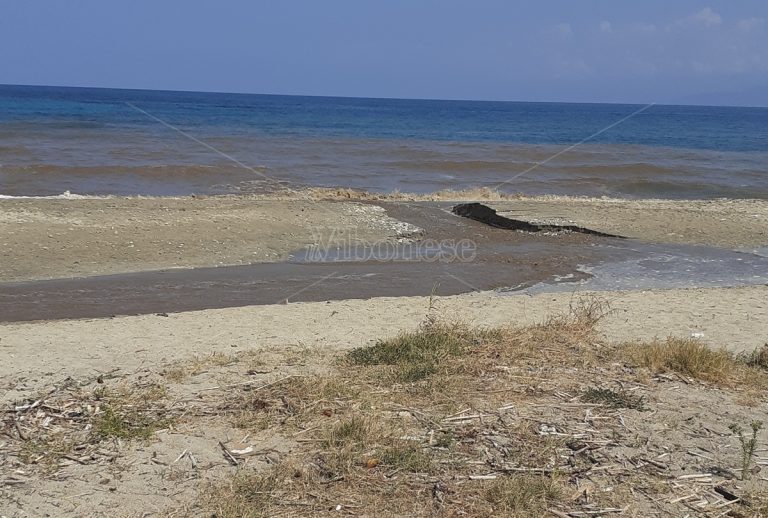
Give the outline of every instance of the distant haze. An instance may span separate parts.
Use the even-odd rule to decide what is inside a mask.
[[[764,0],[671,1],[619,2],[612,0],[547,0],[536,2],[501,0],[390,0],[379,2],[348,0],[223,1],[137,0],[129,2],[32,0],[0,0],[0,83],[345,96],[497,100],[711,104],[768,106],[768,2]]]

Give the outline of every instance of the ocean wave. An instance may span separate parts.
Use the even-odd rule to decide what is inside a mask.
[[[20,196],[0,194],[0,199],[68,199],[72,200],[87,199],[107,199],[115,197],[111,195],[81,195],[72,193],[67,190],[60,194],[56,195],[28,196]]]

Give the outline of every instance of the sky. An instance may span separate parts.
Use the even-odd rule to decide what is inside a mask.
[[[508,0],[223,0],[215,1],[145,0],[118,1],[93,0],[0,0],[0,84],[26,84],[339,96],[544,101],[768,105],[768,0],[697,1],[693,0],[539,0],[535,2]]]

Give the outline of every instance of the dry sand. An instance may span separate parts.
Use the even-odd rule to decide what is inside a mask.
[[[202,415],[185,419],[170,429],[155,433],[149,441],[110,440],[78,463],[77,452],[50,475],[34,464],[16,464],[14,437],[0,438],[0,468],[7,462],[8,470],[0,479],[0,514],[11,517],[52,516],[196,516],[191,507],[208,482],[229,478],[237,471],[222,453],[220,442],[232,449],[250,447],[256,451],[243,469],[264,470],[302,449],[297,440],[312,440],[312,429],[277,433],[271,429],[249,434],[233,425],[230,417],[217,415],[215,408],[233,392],[229,384],[265,385],[290,375],[311,375],[329,368],[336,353],[414,327],[425,318],[430,300],[419,297],[234,308],[158,316],[0,325],[0,400],[4,408],[21,399],[47,393],[70,377],[86,381],[85,392],[107,387],[117,391],[123,382],[136,386],[169,385],[169,400],[180,410],[203,405]],[[541,421],[565,426],[587,425],[598,434],[630,434],[611,454],[618,459],[657,457],[676,477],[705,472],[713,462],[732,470],[738,465],[738,449],[726,426],[764,417],[764,403],[756,403],[754,397],[668,376],[631,386],[650,401],[654,412],[612,413],[595,408],[592,422],[557,399],[545,406],[515,409],[515,415],[533,412]],[[615,311],[600,324],[611,342],[655,337],[701,335],[710,345],[748,351],[768,340],[768,287],[601,293]],[[442,298],[434,301],[436,314],[481,325],[543,321],[549,315],[566,312],[573,299],[569,294],[500,296],[484,293]],[[712,475],[703,480],[673,480],[661,506],[676,512],[687,510],[678,498],[707,495],[712,509],[721,503],[711,489]],[[635,498],[626,516],[664,516],[644,496]],[[186,367],[193,356],[198,357],[195,375],[172,383],[167,372]],[[620,490],[606,470],[591,477],[600,490]],[[230,355],[250,354],[254,361],[226,364]],[[539,379],[537,389],[560,387],[545,375]],[[739,492],[759,490],[762,486],[738,484]],[[37,421],[62,404],[54,400]],[[699,457],[686,456],[686,449],[694,451]],[[104,385],[94,382],[103,373]],[[580,380],[587,387],[594,379]],[[760,435],[761,449],[767,437]]]
[[[369,241],[388,240],[413,233],[417,229],[389,218],[380,207],[358,203],[305,200],[283,200],[231,197],[187,198],[0,199],[0,282],[87,276],[164,269],[247,264],[285,260],[289,254],[319,241],[332,244],[346,240],[352,231],[354,239]]]
[[[117,369],[124,373],[182,360],[194,355],[249,350],[276,350],[288,347],[309,347],[338,351],[360,346],[414,327],[426,316],[430,300],[424,296],[230,308],[173,314],[167,317],[151,315],[107,319],[0,324],[0,354],[5,360],[0,365],[0,402],[27,396],[49,384],[67,377],[87,377]],[[689,337],[695,334],[714,347],[724,347],[736,351],[750,351],[768,342],[768,286],[734,288],[606,292],[595,294],[609,302],[614,312],[602,322],[602,328],[612,342],[672,336]],[[480,325],[541,322],[550,315],[565,312],[578,295],[568,293],[503,296],[490,293],[476,293],[436,299],[438,314]]]
[[[750,249],[768,246],[768,200],[710,200],[706,201],[640,200],[546,197],[487,203],[506,216],[541,223],[571,224],[652,242],[703,245],[735,249]]]

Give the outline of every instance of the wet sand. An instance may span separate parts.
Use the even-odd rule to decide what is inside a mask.
[[[448,206],[431,203],[415,204],[382,204],[388,215],[424,232],[422,237],[432,242],[453,244],[463,240],[472,246],[463,257],[452,257],[452,249],[446,249],[446,257],[428,261],[421,255],[402,257],[400,251],[430,252],[413,246],[383,247],[384,252],[395,253],[363,261],[332,261],[318,262],[303,260],[227,267],[161,271],[71,279],[5,284],[0,291],[0,321],[10,321],[100,317],[148,313],[167,313],[214,308],[306,301],[357,299],[386,296],[451,295],[472,291],[483,291],[501,287],[525,287],[557,277],[571,276],[578,279],[577,265],[594,263],[622,253],[610,249],[593,247],[596,242],[605,243],[613,240],[580,234],[534,235],[493,228],[451,214]],[[360,248],[359,252],[365,257],[368,249]]]
[[[0,282],[80,277],[166,269],[238,265],[285,260],[293,252],[318,241],[328,242],[335,228],[334,239],[340,243],[348,239],[342,232],[353,230],[358,240],[370,242],[406,236],[415,230],[397,223],[396,207],[414,203],[413,195],[378,196],[328,190],[309,192],[312,196],[331,200],[284,199],[264,197],[142,198],[0,199]],[[756,248],[768,246],[768,200],[717,200],[709,201],[625,200],[555,197],[511,199],[482,199],[483,192],[441,194],[421,197],[418,202],[433,201],[449,206],[452,201],[477,197],[503,214],[533,221],[570,223],[648,241],[706,245],[733,248]],[[387,203],[391,218],[373,205]]]
[[[550,235],[519,233],[490,227],[450,214],[451,201],[333,201],[222,197],[214,198],[0,199],[0,226],[4,232],[0,270],[0,321],[38,320],[172,312],[291,302],[354,299],[387,296],[449,295],[500,288],[519,289],[564,278],[570,283],[585,279],[584,267],[638,258],[643,244],[621,247],[613,239],[571,234]],[[765,246],[767,203],[753,200],[701,202],[629,201],[559,198],[488,201],[503,214],[530,221],[573,224],[652,241],[714,244],[734,247]],[[413,249],[402,245],[427,242],[469,240],[476,248],[471,261],[424,261],[422,257],[387,257],[366,261],[327,261],[335,249],[357,244],[389,243],[388,252]],[[302,260],[301,249],[313,244],[322,244],[325,262]],[[742,261],[713,254],[727,271],[727,260]]]
[[[411,195],[380,196],[353,194],[358,200],[341,191],[323,190],[311,195],[332,200],[285,199],[249,196],[157,198],[11,199],[0,199],[0,282],[79,277],[164,269],[221,266],[283,261],[294,251],[330,237],[329,229],[354,230],[359,240],[374,241],[406,235],[413,229],[404,228],[370,203],[389,203],[389,211],[401,204],[429,201],[441,202],[446,206],[455,201],[477,197],[503,214],[533,221],[570,223],[648,241],[706,245],[733,248],[755,248],[768,246],[768,200],[724,200],[702,201],[634,200],[552,197],[509,199],[482,199],[484,192],[446,193],[421,197],[415,201]]]

